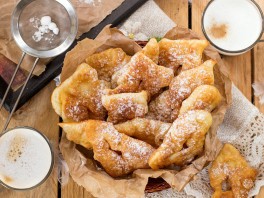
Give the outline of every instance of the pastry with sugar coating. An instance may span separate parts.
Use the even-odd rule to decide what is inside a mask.
[[[247,198],[249,192],[254,185],[254,181],[256,180],[257,172],[254,168],[250,167],[246,161],[240,153],[235,147],[230,144],[225,144],[224,146],[216,158],[212,163],[212,165],[209,169],[209,176],[211,185],[215,191],[211,198],[220,198],[224,197],[231,198]],[[228,183],[231,189],[225,191],[222,189],[222,185],[225,180]]]
[[[143,51],[139,51],[142,53],[152,60],[154,63],[158,64],[159,56],[159,45],[156,39],[155,38],[151,38],[146,45],[142,50]]]
[[[148,116],[152,119],[157,119],[166,122],[173,122],[178,116],[183,101],[191,95],[194,90],[198,87],[202,85],[214,85],[214,77],[213,68],[216,62],[212,60],[208,60],[198,67],[188,70],[181,72],[178,76],[174,77],[169,86],[169,89],[160,94],[160,95],[150,102],[149,107],[149,111]]]
[[[211,85],[202,85],[198,87],[193,91],[193,92],[187,99],[183,101],[182,106],[181,106],[179,115],[184,113],[190,110],[205,110],[209,112],[210,112],[214,109],[220,104],[222,96],[217,88]]]
[[[142,91],[139,93],[125,93],[110,95],[103,95],[102,98],[102,103],[108,112],[108,117],[107,121],[114,123],[122,122],[128,120],[130,120],[137,117],[143,117],[148,111],[148,94],[146,91]]]
[[[129,63],[123,68],[126,70],[123,70],[117,80],[117,85],[116,89],[108,90],[108,94],[126,93],[133,92],[137,92],[142,90],[146,90],[151,96],[159,92],[161,88],[165,87],[169,85],[173,77],[173,70],[156,64],[149,58],[142,53],[136,53],[131,59]]]
[[[173,121],[171,116],[172,112],[171,104],[170,99],[170,95],[169,90],[166,90],[159,95],[149,103],[149,111],[146,117],[150,119],[158,120],[164,122],[172,123]]]
[[[54,90],[51,99],[52,105],[56,113],[66,122],[77,121],[81,121],[89,119],[96,119],[101,120],[105,119],[106,115],[106,110],[103,106],[101,100],[102,94],[104,89],[110,88],[110,83],[103,80],[98,80],[97,71],[88,65],[88,64],[84,63],[79,65],[74,74],[67,79],[59,86]]]
[[[157,40],[155,38],[151,38],[146,45],[141,51],[140,51],[136,53],[141,53],[148,57],[149,58],[155,63],[158,64],[159,52],[159,46]],[[123,75],[128,68],[129,66],[129,64],[127,64],[119,70],[115,72],[112,76],[112,81],[111,79],[112,87],[113,88],[117,87],[117,81],[119,77]]]
[[[170,123],[167,123],[155,120],[152,120],[144,118],[133,118],[135,119],[131,120],[115,125],[114,126],[118,131],[127,135],[144,141],[150,144],[155,147],[157,147],[162,143],[165,136],[167,132],[171,125]]]
[[[172,70],[177,70],[178,66],[182,66],[182,71],[194,68],[200,65],[201,65],[202,61],[203,52],[205,48],[209,45],[208,41],[204,40],[171,40],[164,38],[159,42],[159,52],[160,50],[159,59],[159,64],[174,69]]]
[[[103,80],[110,82],[113,74],[120,69],[129,62],[131,57],[126,54],[121,48],[111,48],[98,53],[96,53],[91,55],[86,58],[86,63],[88,64],[96,70],[98,74],[98,79]]]
[[[179,111],[183,101],[184,100],[189,97],[194,90],[196,88],[201,85],[213,85],[214,83],[214,75],[213,68],[216,63],[216,62],[212,60],[208,60],[198,67],[188,70],[182,72],[171,81],[169,88],[170,96],[171,108],[173,109],[172,114],[172,120],[174,120],[178,117]]]
[[[114,127],[112,123],[96,120],[89,120],[84,122],[74,123],[61,123],[59,124],[63,129],[66,133],[68,139],[89,149],[93,149],[94,159],[101,163],[106,172],[113,177],[118,177],[126,175],[138,169],[142,169],[149,168],[147,161],[148,162],[149,157],[154,150],[152,146],[142,141],[135,139],[124,134],[118,132]]]
[[[202,110],[193,110],[179,116],[179,118],[175,120],[166,135],[163,142],[155,152],[151,156],[149,160],[149,164],[151,168],[155,170],[174,164],[180,166],[190,163],[196,156],[202,153],[204,145],[205,140],[205,136],[212,124],[212,117],[210,113],[206,111]]]

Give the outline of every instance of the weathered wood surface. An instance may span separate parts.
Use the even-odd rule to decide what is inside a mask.
[[[50,96],[55,86],[54,82],[52,82],[47,86],[18,111],[16,113],[11,122],[10,127],[19,126],[31,126],[43,132],[52,141],[54,148],[58,149],[59,133],[59,129],[57,125],[59,118],[54,112],[51,106],[50,100]],[[251,86],[253,82],[264,81],[264,43],[259,43],[254,49],[242,55],[234,57],[230,57],[222,56],[227,65],[231,75],[231,78],[234,83],[250,101],[256,105],[264,113],[264,105],[260,105],[259,100],[255,97]],[[57,179],[57,165],[56,163],[51,176],[44,184],[34,190],[22,192],[16,192],[4,189],[0,189],[0,197],[7,198],[19,198],[24,197],[28,198],[43,197],[58,198],[56,197],[69,198],[93,198],[83,187],[78,186],[71,178],[66,186],[59,186]],[[181,26],[185,27],[189,26],[189,21],[191,21],[192,29],[202,35],[201,28],[201,16],[204,9],[209,0],[193,0],[191,12],[188,11],[188,0],[154,0],[166,14],[176,23]],[[3,109],[0,115],[0,124],[3,125],[7,113]],[[264,11],[264,2],[261,0],[257,0],[257,1]],[[264,188],[257,197],[260,198],[264,197]]]

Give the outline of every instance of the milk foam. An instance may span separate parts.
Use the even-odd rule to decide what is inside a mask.
[[[0,139],[0,180],[7,185],[14,188],[21,189],[29,188],[34,186],[42,181],[46,176],[49,172],[52,160],[52,154],[49,146],[45,139],[41,135],[36,132],[29,129],[23,128],[17,128],[4,134]]]
[[[262,20],[261,15],[258,10],[256,6],[249,0],[214,0],[209,6],[206,11],[204,15],[204,27],[207,34],[210,40],[217,46],[223,49],[231,51],[235,51],[244,49],[252,45],[258,38],[262,30]],[[216,38],[210,33],[210,29],[215,25],[221,26],[223,24],[227,27],[225,36],[221,38]]]

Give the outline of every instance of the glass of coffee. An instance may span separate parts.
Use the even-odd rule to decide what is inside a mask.
[[[202,18],[202,30],[204,34],[207,39],[221,54],[228,55],[238,55],[243,53],[251,49],[260,41],[263,31],[263,14],[260,8],[256,2],[252,0],[213,0],[208,3],[205,9]]]
[[[0,183],[4,186],[9,189],[16,190],[26,190],[31,189],[38,186],[44,182],[49,176],[52,170],[54,162],[54,155],[50,144],[48,139],[41,133],[34,129],[29,127],[19,127],[12,129],[5,132],[0,136]]]

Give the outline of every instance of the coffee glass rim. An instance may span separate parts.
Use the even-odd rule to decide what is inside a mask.
[[[261,16],[262,23],[260,24],[262,25],[259,37],[256,40],[256,41],[249,46],[243,49],[239,50],[235,50],[233,51],[224,49],[214,44],[207,34],[204,25],[204,16],[208,8],[211,4],[213,2],[217,0],[211,0],[206,6],[202,14],[201,23],[201,28],[203,33],[205,37],[210,43],[212,46],[221,51],[225,53],[234,54],[239,54],[247,51],[253,48],[257,43],[261,41],[261,38],[263,34],[264,30],[264,15],[262,10],[258,4],[253,0],[247,0],[250,1],[255,5],[259,12]]]
[[[0,134],[0,138],[5,134],[13,130],[18,129],[22,129],[22,128],[31,130],[37,133],[42,136],[42,137],[47,143],[50,149],[51,155],[51,159],[50,168],[46,175],[40,182],[33,186],[28,188],[17,188],[10,186],[6,184],[2,181],[0,179],[0,185],[7,188],[7,189],[19,191],[24,191],[33,189],[39,186],[45,182],[47,180],[51,173],[53,169],[54,165],[54,152],[52,148],[51,144],[48,138],[42,133],[36,129],[32,127],[26,126],[20,126],[16,127],[13,128],[9,129]]]

